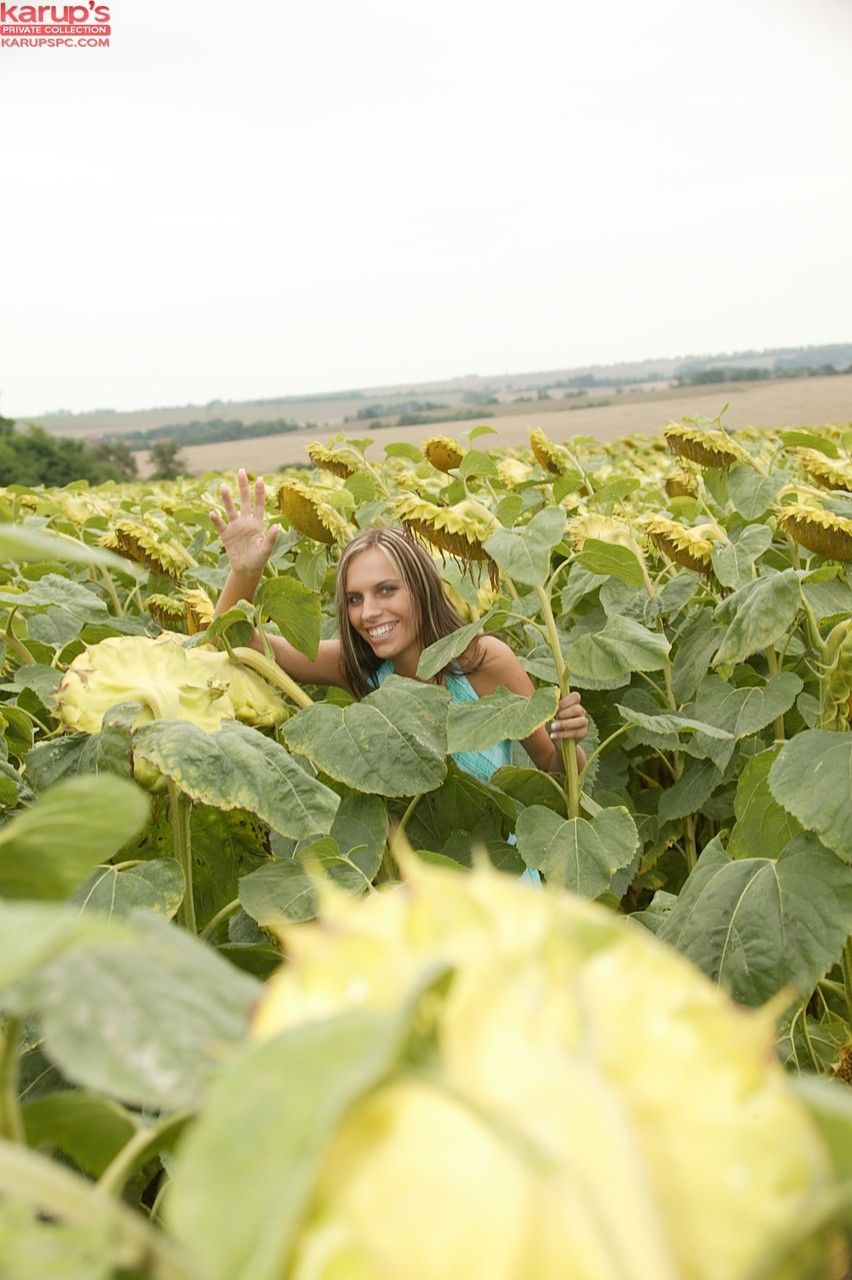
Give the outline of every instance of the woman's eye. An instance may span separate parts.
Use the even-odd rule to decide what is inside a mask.
[[[385,586],[381,588],[381,594],[386,596],[394,593],[395,588],[391,586]]]

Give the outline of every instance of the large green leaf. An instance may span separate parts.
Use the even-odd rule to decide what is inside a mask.
[[[354,793],[343,797],[331,828],[330,834],[336,841],[343,856],[355,865],[370,881],[374,879],[382,860],[389,834],[389,821],[386,805],[379,796]]]
[[[582,635],[568,643],[565,653],[570,678],[585,687],[604,689],[618,688],[627,682],[634,671],[649,671],[660,670],[665,666],[669,651],[669,643],[663,635],[627,618],[610,616],[602,630]]]
[[[390,1071],[401,1054],[415,1005],[389,1015],[361,1010],[293,1029],[249,1050],[228,1066],[211,1089],[203,1115],[185,1138],[176,1161],[165,1213],[172,1231],[198,1261],[205,1280],[276,1280],[287,1272],[292,1241],[312,1196],[314,1183],[333,1134],[352,1105]]]
[[[8,683],[0,686],[4,691],[19,692],[25,688],[33,691],[45,707],[51,708],[55,692],[63,677],[63,673],[48,665],[31,663],[18,668],[12,675]]]
[[[507,765],[496,771],[490,781],[492,786],[497,788],[522,806],[541,805],[552,809],[563,816],[567,816],[566,798],[563,789],[554,777],[536,768]]]
[[[726,744],[708,744],[707,754],[712,756],[721,769],[726,766],[732,754],[734,741],[761,731],[790,709],[802,688],[801,678],[792,672],[782,672],[772,676],[762,685],[735,687],[717,675],[708,675],[701,684],[693,705],[687,709],[695,717],[729,733],[733,739]]]
[[[564,819],[550,809],[532,805],[519,814],[516,830],[519,850],[526,864],[542,872],[549,883],[565,886],[582,895],[593,898],[606,891],[615,872],[630,863],[638,847],[639,840],[635,825],[627,810],[621,806],[603,809],[591,819]]]
[[[760,753],[748,761],[739,778],[734,804],[736,820],[728,844],[728,855],[733,858],[744,858],[753,856],[776,857],[791,840],[802,831],[801,824],[773,799],[769,789],[768,774],[781,749],[778,745]]]
[[[787,472],[776,472],[768,476],[758,477],[753,468],[743,465],[734,465],[727,472],[728,489],[730,497],[737,511],[747,520],[756,520],[765,512],[780,490],[791,478]]]
[[[104,549],[90,547],[77,540],[38,530],[27,529],[15,524],[1,524],[0,529],[0,561],[36,562],[56,560],[61,562],[95,565],[127,571],[130,565],[124,559]]]
[[[64,1091],[40,1096],[25,1104],[22,1115],[28,1146],[62,1152],[71,1158],[83,1172],[98,1178],[113,1158],[138,1130],[137,1119],[114,1101],[91,1093],[73,1090]]]
[[[83,1086],[135,1106],[174,1110],[194,1105],[222,1057],[223,1047],[243,1040],[250,1010],[261,988],[195,937],[149,913],[137,913],[124,925],[133,931],[124,944],[93,943],[69,952],[40,974],[32,1000],[42,1019],[45,1051],[67,1078]]]
[[[452,856],[469,864],[471,847],[476,843],[486,844],[498,840],[504,840],[514,826],[516,811],[515,803],[491,784],[460,769],[454,761],[449,761],[446,780],[442,785],[421,798],[407,826],[407,835],[413,846],[442,852],[449,841],[453,842]]]
[[[586,569],[596,575],[613,576],[630,587],[641,588],[644,580],[641,566],[635,554],[627,547],[590,538],[584,542],[582,551],[578,557],[578,562]]]
[[[104,600],[94,592],[72,579],[49,573],[20,592],[0,591],[0,603],[11,605],[33,613],[29,623],[31,635],[45,643],[57,646],[64,645],[78,636],[83,626],[89,623],[106,623],[109,617]]]
[[[262,927],[273,926],[283,921],[302,921],[314,919],[319,911],[314,876],[296,859],[274,859],[240,880],[238,894],[243,910]],[[319,843],[325,846],[325,856],[315,848],[313,852],[314,862],[323,869],[336,862],[341,854],[335,841],[325,840]]]
[[[800,601],[800,592],[797,571],[791,568],[778,573],[763,576],[740,588],[718,606],[715,616],[728,626],[713,660],[715,666],[735,664],[776,642],[794,622]]]
[[[2,1280],[102,1280],[113,1280],[116,1248],[111,1238],[111,1226],[108,1221],[98,1222],[93,1216],[89,1221],[65,1222],[50,1219],[46,1213],[40,1214],[17,1201],[14,1194],[0,1201],[0,1256],[3,1260]],[[32,1158],[40,1158],[51,1172],[57,1167],[55,1163],[29,1153]]]
[[[64,904],[19,902],[0,902],[0,992],[25,979],[60,955],[67,949],[87,940],[99,940],[120,936],[114,926],[100,919],[80,919],[77,912]]]
[[[811,835],[798,836],[776,859],[761,857],[731,861],[717,840],[707,846],[657,936],[677,948],[728,989],[736,1000],[751,1005],[761,1005],[788,983],[807,995],[839,956],[852,926],[852,871]]]
[[[537,513],[524,528],[511,530],[501,529],[492,534],[484,544],[485,549],[508,576],[515,581],[529,586],[543,586],[549,573],[551,553],[561,540],[565,529],[565,511],[560,507],[550,507]]]
[[[424,649],[418,662],[417,678],[424,681],[429,680],[465,651],[495,613],[493,609],[483,615],[480,619],[458,629]]]
[[[723,634],[723,628],[713,623],[709,609],[702,609],[685,627],[680,637],[672,666],[672,687],[674,695],[679,704],[683,704],[694,695],[709,668],[711,659]]]
[[[379,796],[353,794],[343,798],[332,828],[331,835],[299,847],[293,857],[272,859],[239,881],[239,896],[244,910],[259,924],[267,927],[283,919],[305,920],[314,918],[319,907],[314,881],[318,870],[350,892],[359,893],[369,888],[378,873],[387,842],[389,825],[386,807]]]
[[[754,524],[743,528],[735,541],[714,543],[712,550],[713,569],[719,582],[726,587],[736,590],[752,581],[754,563],[772,543],[772,532],[766,525]]]
[[[568,572],[566,583],[560,594],[561,611],[563,615],[569,615],[579,600],[604,584],[607,580],[606,576],[592,573],[583,567],[579,562],[575,561]]]
[[[319,594],[304,586],[298,579],[288,575],[281,575],[263,582],[257,594],[256,605],[261,615],[268,617],[276,624],[284,637],[300,652],[312,660],[316,657],[321,637],[321,600]]]
[[[61,899],[74,890],[96,865],[109,859],[144,826],[150,805],[145,794],[131,782],[105,775],[74,778],[56,785],[30,808],[18,814],[0,833],[0,895],[8,898]]]
[[[225,721],[217,733],[208,733],[189,722],[161,720],[141,726],[133,736],[134,754],[152,763],[193,800],[221,809],[244,809],[253,812],[283,834],[297,838],[329,831],[339,803],[338,796],[306,771],[277,742],[240,723]]]
[[[661,792],[658,808],[658,818],[661,823],[683,818],[698,811],[723,779],[723,774],[710,759],[690,761],[679,779],[672,786]]]
[[[815,729],[802,732],[785,744],[768,775],[769,789],[774,799],[793,815],[806,829],[816,832],[821,841],[847,861],[852,862],[852,733],[837,733]]]
[[[79,904],[81,911],[94,911],[110,916],[124,917],[137,908],[150,910],[168,919],[174,916],[183,899],[185,887],[183,872],[173,857],[149,860],[123,869],[112,866],[101,867],[73,894],[73,901]]]
[[[559,700],[558,690],[553,687],[542,687],[529,696],[514,694],[501,686],[495,691],[472,702],[452,704],[449,709],[447,724],[447,746],[451,753],[466,751],[474,752],[486,749],[503,740],[520,740],[526,738],[544,723],[555,715]]]
[[[647,714],[635,708],[616,703],[616,708],[624,722],[641,730],[654,742],[661,738],[682,733],[699,733],[721,741],[731,740],[733,736],[730,731],[705,720],[694,718],[675,712],[664,712],[657,714]]]
[[[411,796],[432,790],[446,777],[446,719],[450,696],[446,689],[391,675],[380,688],[359,702],[343,708],[328,703],[315,705],[298,713],[281,730],[290,749],[308,757],[318,769],[358,791],[388,796]],[[324,829],[314,826],[314,832]]]

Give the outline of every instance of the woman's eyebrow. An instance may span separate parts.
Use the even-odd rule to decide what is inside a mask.
[[[368,584],[367,589],[377,590],[384,586],[399,586],[399,579],[389,578],[387,579],[382,579],[372,584]],[[348,595],[357,594],[362,594],[363,588],[358,587],[352,587],[347,592]]]

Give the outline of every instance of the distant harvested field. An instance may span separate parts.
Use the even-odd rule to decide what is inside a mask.
[[[852,420],[852,374],[826,377],[723,384],[710,387],[679,388],[597,407],[539,412],[534,405],[512,406],[513,413],[493,418],[367,431],[366,424],[347,423],[347,434],[354,436],[372,435],[371,456],[380,456],[385,444],[398,441],[420,443],[432,435],[445,434],[457,437],[480,422],[493,426],[498,435],[488,437],[488,446],[502,445],[508,448],[526,445],[529,427],[540,427],[556,441],[575,435],[588,435],[605,441],[636,432],[655,433],[669,422],[690,414],[713,417],[726,401],[731,402],[725,421],[732,428],[751,426],[775,428],[831,422],[845,424]],[[326,441],[336,433],[332,428],[208,445],[184,447],[181,452],[192,473],[231,471],[242,465],[253,471],[268,472],[308,460],[304,449],[310,440]],[[147,453],[139,453],[140,473],[147,474]]]

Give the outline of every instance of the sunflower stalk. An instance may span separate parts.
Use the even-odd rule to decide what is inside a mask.
[[[852,1028],[852,934],[845,941],[842,959],[843,982],[847,1014],[847,1021]]]
[[[25,1134],[18,1093],[20,1039],[22,1028],[22,1018],[8,1017],[0,1033],[0,1137],[18,1143],[25,1143]]]
[[[768,669],[771,676],[779,674],[780,666],[777,653],[774,645],[769,645],[765,650],[767,659]],[[785,741],[785,733],[784,716],[782,712],[775,720],[775,742]]]
[[[154,1125],[140,1127],[121,1148],[101,1175],[97,1184],[100,1191],[118,1197],[136,1168],[147,1158],[157,1153],[166,1139],[195,1113],[185,1110],[167,1115]]]
[[[535,590],[538,598],[547,633],[548,645],[551,651],[556,669],[560,699],[571,691],[550,598],[545,589],[536,585]],[[576,743],[572,740],[560,742],[559,748],[563,765],[565,780],[565,794],[570,818],[578,818],[580,814],[580,783]]]
[[[183,871],[185,886],[184,896],[178,912],[178,922],[193,935],[198,933],[195,910],[193,886],[193,872],[191,838],[191,819],[192,803],[170,778],[168,786],[174,857]]]

